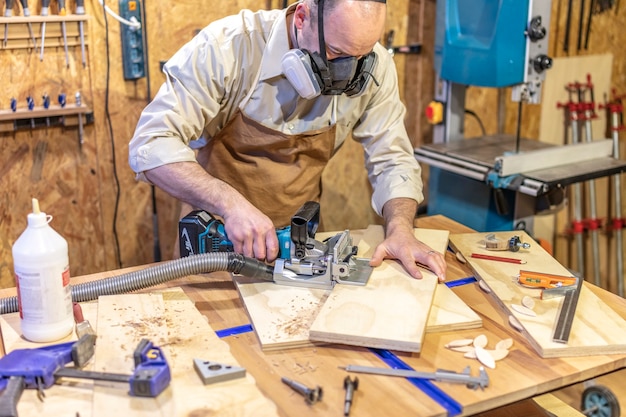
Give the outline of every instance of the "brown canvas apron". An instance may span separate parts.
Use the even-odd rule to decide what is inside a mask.
[[[292,215],[308,200],[319,201],[321,192],[321,176],[324,168],[334,152],[335,128],[330,126],[327,130],[295,135],[286,135],[268,128],[246,117],[239,110],[235,117],[204,147],[199,150],[198,161],[211,175],[224,181],[237,190],[256,207],[271,219],[276,227],[289,226]]]

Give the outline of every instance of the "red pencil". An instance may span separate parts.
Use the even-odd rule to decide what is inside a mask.
[[[495,256],[476,253],[472,253],[470,256],[474,258],[489,260],[504,262],[519,264],[524,264],[527,262],[525,261],[520,259],[504,257]]]

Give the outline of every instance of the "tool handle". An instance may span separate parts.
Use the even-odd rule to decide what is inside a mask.
[[[7,380],[4,390],[0,392],[0,416],[5,417],[17,417],[17,405],[24,389],[24,377],[12,376]]]
[[[65,4],[65,0],[58,0],[58,8],[59,6],[58,14],[61,16],[65,16],[66,14]]]
[[[22,6],[23,11],[23,15],[24,17],[28,17],[30,16],[30,12],[28,4],[28,0],[20,0],[20,2]]]
[[[10,17],[12,16],[13,0],[6,0],[6,2],[5,17]]]
[[[86,14],[84,4],[84,0],[76,0],[76,14],[78,15],[82,15]]]
[[[49,8],[50,0],[41,0],[41,7],[42,5],[41,12],[41,16],[48,16],[49,12]]]

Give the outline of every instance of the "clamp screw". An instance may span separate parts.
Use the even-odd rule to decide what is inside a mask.
[[[299,382],[289,379],[285,377],[281,377],[281,381],[303,396],[308,404],[312,404],[318,401],[321,401],[323,394],[323,390],[319,385],[314,388],[310,388]]]
[[[510,238],[509,243],[509,250],[513,252],[517,252],[521,248],[526,249],[530,248],[530,244],[525,242],[523,243],[519,237],[520,236],[514,236]]]

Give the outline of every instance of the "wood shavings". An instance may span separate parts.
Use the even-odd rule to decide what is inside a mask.
[[[464,346],[452,347],[448,348],[453,351],[460,352],[470,352],[474,350],[474,348],[475,347],[467,345],[469,346]]]
[[[487,293],[491,293],[491,290],[487,283],[484,280],[480,279],[479,278],[478,284],[479,286],[483,291]]]
[[[535,301],[532,297],[528,296],[524,296],[522,299],[521,304],[526,307],[532,310],[535,306]]]
[[[473,342],[473,346],[476,347],[482,348],[486,347],[488,342],[487,337],[483,334],[481,334],[476,337]]]
[[[513,344],[513,339],[509,338],[501,340],[496,344],[496,349],[505,350],[507,350],[511,348]]]
[[[477,359],[485,366],[492,369],[495,369],[496,363],[495,365],[495,360],[488,351],[481,347],[477,346],[475,348],[475,354]]]
[[[509,323],[512,327],[521,332],[522,330],[523,332],[523,327],[521,324],[514,316],[510,315],[508,319]]]
[[[494,369],[496,362],[503,359],[508,356],[509,350],[513,345],[513,341],[511,338],[503,339],[497,342],[494,349],[487,349],[488,343],[487,335],[481,334],[472,339],[461,339],[453,340],[444,346],[450,350],[462,353],[465,358],[470,359],[477,359],[482,365]]]
[[[474,340],[474,339],[467,338],[465,339],[460,339],[454,340],[450,342],[445,345],[446,348],[451,348],[467,346],[472,344]]]
[[[515,311],[519,313],[527,316],[536,317],[537,315],[533,310],[529,308],[522,305],[515,304],[511,304],[511,308]]]

